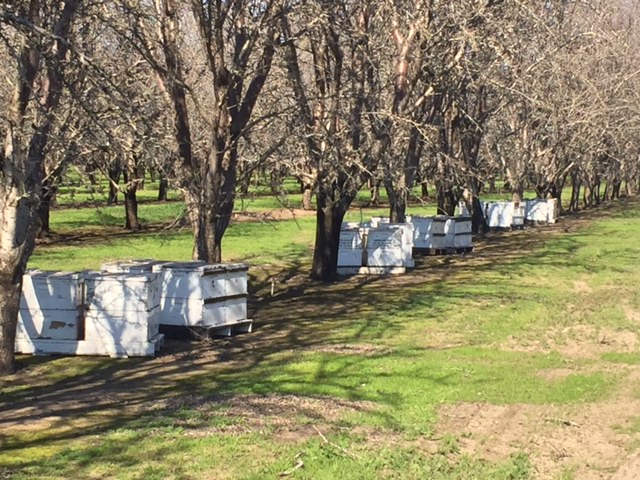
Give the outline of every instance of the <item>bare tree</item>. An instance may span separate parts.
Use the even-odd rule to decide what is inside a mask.
[[[4,143],[0,156],[0,210],[2,217],[0,238],[0,374],[11,373],[14,368],[14,346],[23,274],[35,244],[39,201],[42,193],[46,147],[62,94],[64,77],[68,65],[69,43],[73,36],[73,24],[80,6],[79,0],[68,0],[53,3],[40,0],[31,0],[16,8],[12,2],[3,4],[4,14],[0,17],[2,38],[6,50],[14,62],[12,72],[13,92],[1,121],[1,129]]]

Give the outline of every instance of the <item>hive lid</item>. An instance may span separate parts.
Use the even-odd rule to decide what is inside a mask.
[[[146,272],[142,273],[138,272],[132,273],[121,272],[115,273],[96,271],[84,271],[83,275],[86,281],[93,282],[99,281],[136,282],[148,282],[156,280],[158,277],[158,273]]]
[[[31,277],[33,279],[38,279],[40,278],[44,279],[63,280],[78,280],[82,278],[82,272],[58,271],[44,271],[37,269],[33,269],[25,272],[25,276]]]
[[[167,263],[162,267],[162,271],[169,270],[188,272],[212,273],[221,272],[227,272],[248,270],[248,265],[243,263],[226,263],[208,264],[202,261],[193,261],[189,262],[177,262]]]

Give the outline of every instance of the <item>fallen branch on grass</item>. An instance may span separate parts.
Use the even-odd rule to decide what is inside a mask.
[[[288,476],[295,472],[297,470],[303,467],[304,467],[304,463],[300,457],[302,456],[302,452],[299,452],[294,458],[294,460],[297,460],[296,464],[290,469],[279,473],[279,476],[282,477]]]
[[[334,443],[330,441],[321,433],[317,427],[313,426],[313,427],[326,444],[330,445],[343,453],[347,456],[353,459],[360,459],[363,458],[359,456]]]

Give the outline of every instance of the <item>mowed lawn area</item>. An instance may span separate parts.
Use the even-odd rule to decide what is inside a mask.
[[[23,479],[506,479],[638,479],[640,464],[640,200],[619,201],[592,211],[561,218],[557,225],[489,235],[479,240],[475,252],[466,256],[419,258],[416,270],[399,277],[358,277],[327,286],[307,280],[314,227],[313,215],[275,221],[245,220],[231,226],[223,248],[227,260],[246,260],[252,265],[250,308],[256,331],[229,339],[169,341],[158,358],[19,357],[19,373],[0,380],[0,478]],[[54,269],[94,268],[112,258],[189,258],[191,245],[190,232],[159,228],[126,235],[96,224],[94,233],[80,211],[79,218],[60,217],[52,222],[64,239],[39,246],[31,266]],[[370,217],[372,211],[353,211],[351,218]]]

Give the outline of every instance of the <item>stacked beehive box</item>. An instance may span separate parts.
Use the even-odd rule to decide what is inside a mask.
[[[374,217],[370,223],[362,224],[346,223],[342,225],[338,255],[338,273],[342,275],[367,274],[393,274],[404,273],[407,268],[413,268],[415,264],[412,256],[413,244],[413,227],[410,223],[398,224],[392,224],[386,219],[379,217]]]
[[[393,274],[405,273],[406,269],[414,266],[413,260],[411,256],[412,244],[412,231],[411,233],[410,240],[405,225],[395,224],[382,224],[377,227],[372,227],[367,231],[366,248],[366,265],[363,266],[360,273],[369,274],[384,274],[388,273]]]
[[[462,251],[466,252],[472,250],[473,246],[472,231],[472,218],[468,216],[458,216],[456,217],[450,217],[448,221],[448,233],[453,236],[452,243],[453,249],[457,252]]]
[[[471,251],[473,247],[471,218],[466,216],[459,216],[453,217],[449,216],[439,215],[440,216],[428,217],[412,216],[407,218],[414,228],[414,253],[419,254],[434,254],[461,253]]]
[[[203,262],[181,262],[177,263],[168,263],[162,266],[161,324],[175,326],[215,328],[215,333],[221,335],[230,335],[236,332],[251,332],[252,321],[247,318],[248,274],[248,266],[244,264],[207,264]]]
[[[93,272],[73,273],[32,271],[23,276],[23,287],[15,349],[17,353],[135,356],[153,356],[162,343],[163,337],[158,331],[159,309],[159,296],[157,274],[146,276],[122,274],[118,275]]]
[[[36,349],[33,341],[43,340],[76,341],[80,339],[83,332],[82,314],[83,302],[83,280],[80,274],[65,272],[28,271],[23,277],[23,284],[17,331],[17,345],[18,351],[26,353],[34,353]]]
[[[159,329],[160,319],[160,290],[159,275],[155,273],[120,273],[90,272],[85,275],[85,300],[86,304],[85,323],[85,341],[101,346],[111,355],[148,356],[154,353],[162,339]]]
[[[484,211],[483,212],[486,223],[489,228],[502,229],[509,229],[513,227],[514,207],[514,203],[509,201],[497,201],[493,202],[483,202]]]

